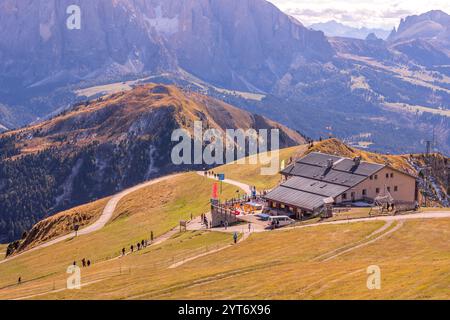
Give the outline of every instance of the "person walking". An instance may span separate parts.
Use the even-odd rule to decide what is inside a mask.
[[[132,245],[131,244],[130,249],[131,253],[135,252],[134,251],[134,246]]]
[[[125,246],[122,250],[122,256],[125,256],[126,251]]]
[[[252,227],[251,223],[248,224],[248,228],[249,234],[251,231],[251,227]]]
[[[86,267],[86,260],[84,257],[82,260],[82,266],[85,267]]]
[[[234,232],[233,236],[234,244],[237,244],[238,236],[237,232]]]
[[[91,262],[89,259],[87,262],[87,266],[90,267],[91,266]]]

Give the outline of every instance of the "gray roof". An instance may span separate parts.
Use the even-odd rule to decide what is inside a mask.
[[[384,165],[366,162],[362,162],[358,165],[351,159],[345,158],[319,153],[312,153],[299,160],[282,171],[284,174],[303,177],[349,187],[354,187],[363,181],[368,177],[376,173],[386,166]],[[330,158],[334,164],[332,168],[327,168],[327,163]]]
[[[319,153],[311,153],[284,169],[282,173],[292,177],[266,195],[266,199],[279,202],[312,211],[323,206],[325,199],[331,197],[335,198],[379,171],[386,166],[361,161],[358,165],[351,159]],[[333,160],[333,166],[328,169],[328,161]]]
[[[283,186],[279,186],[270,192],[265,196],[266,199],[275,201],[312,211],[317,208],[321,207],[324,203],[324,197],[322,196],[306,192],[289,188]]]
[[[266,195],[266,199],[288,204],[305,209],[313,211],[315,209],[322,206],[324,203],[324,199],[331,197],[336,197],[349,189],[349,187],[339,185],[307,178],[293,176]]]
[[[292,177],[282,184],[282,186],[287,187],[293,189],[300,190],[318,195],[326,197],[335,197],[341,194],[349,189],[348,187],[330,183],[306,178],[302,177]]]

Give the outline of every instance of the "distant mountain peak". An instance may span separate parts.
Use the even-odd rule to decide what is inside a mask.
[[[388,41],[392,42],[409,40],[413,40],[421,38],[449,40],[450,38],[450,15],[441,10],[433,10],[419,15],[414,15],[401,19],[399,26],[393,29],[388,39]]]
[[[365,27],[359,28],[349,26],[336,21],[337,20],[331,20],[324,23],[317,23],[309,26],[311,29],[323,31],[327,36],[334,37],[343,37],[359,39],[366,39],[367,36],[372,33],[376,35],[379,39],[385,39],[389,36],[389,31],[384,29],[376,28],[369,28]]]

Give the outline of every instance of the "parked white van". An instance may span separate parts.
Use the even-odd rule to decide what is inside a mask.
[[[286,216],[270,216],[268,220],[268,226],[273,229],[283,227],[294,223],[296,221]]]

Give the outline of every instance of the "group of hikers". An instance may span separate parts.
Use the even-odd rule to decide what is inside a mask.
[[[154,235],[153,231],[151,231],[150,238],[150,243],[149,240],[142,240],[135,245],[133,243],[130,247],[130,254],[136,251],[140,251],[149,246],[149,244],[153,243],[154,239]],[[126,255],[126,249],[124,246],[121,251],[123,257],[124,256]]]
[[[133,253],[135,251],[140,251],[142,249],[146,248],[148,245],[148,240],[141,240],[141,242],[139,242],[135,245],[132,244],[130,247],[130,253]],[[123,248],[122,249],[122,256],[124,256],[126,255],[126,251],[125,247]]]
[[[215,177],[213,178],[218,179],[219,176],[213,171],[204,171],[204,175],[205,177],[210,176]]]
[[[88,267],[92,266],[91,265],[91,261],[86,259],[87,258],[83,258],[81,261],[82,265],[83,268]],[[76,261],[74,261],[73,265],[76,266]]]

